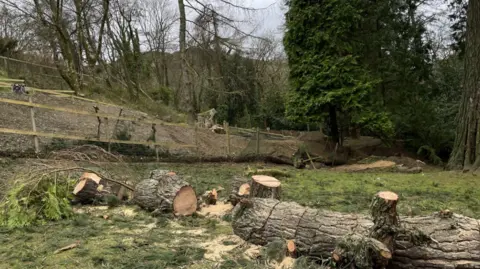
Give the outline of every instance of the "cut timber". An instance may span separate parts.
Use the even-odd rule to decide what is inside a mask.
[[[371,229],[370,233],[370,237],[378,240],[384,244],[393,254],[394,250],[394,239],[399,229],[399,225],[398,216],[397,212],[396,207],[398,200],[398,195],[392,192],[384,191],[386,192],[380,192],[375,195],[373,199],[370,207],[372,219],[374,225]]]
[[[164,170],[156,170],[151,173],[151,178],[142,181],[135,186],[134,198],[135,202],[142,208],[159,213],[173,212],[175,215],[186,216],[193,214],[197,208],[197,198],[194,190],[190,185],[190,184],[182,179],[177,175]]]
[[[216,189],[211,190],[213,191],[207,191],[202,195],[202,199],[206,206],[207,205],[215,205],[217,202],[218,198],[218,194]]]
[[[250,193],[250,197],[252,197],[278,199],[280,198],[280,185],[281,185],[280,181],[275,178],[269,176],[261,175],[254,175],[252,177]]]
[[[242,177],[234,176],[232,180],[232,189],[228,200],[234,207],[241,199],[245,198],[248,198],[250,193],[250,186],[248,183],[249,179]],[[247,188],[247,184],[248,186],[248,191]]]
[[[321,259],[332,255],[338,241],[348,234],[356,234],[367,236],[373,226],[372,221],[364,215],[338,213],[304,207],[294,202],[282,202],[272,199],[252,198],[247,202],[238,204],[232,213],[233,219],[232,224],[234,233],[248,242],[259,245],[265,245],[276,240],[294,240],[298,255],[305,255]],[[395,240],[395,251],[388,267],[393,269],[438,268],[480,268],[480,231],[478,220],[454,214],[451,218],[442,218],[437,215],[422,217],[401,217],[402,230],[409,231],[409,233],[399,232]]]
[[[249,196],[250,192],[250,184],[246,183],[245,183],[241,185],[238,191],[238,195],[241,196]]]
[[[296,258],[297,255],[296,248],[295,244],[293,240],[288,240],[286,241],[287,249],[287,257]]]
[[[106,181],[102,179],[97,175],[93,173],[89,173],[85,172],[81,177],[78,184],[75,187],[73,192],[74,196],[74,203],[86,204],[90,204],[100,200],[106,195],[110,193],[109,189],[107,188]]]

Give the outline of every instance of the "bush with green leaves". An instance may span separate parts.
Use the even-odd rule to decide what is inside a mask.
[[[70,202],[75,181],[69,177],[59,176],[39,176],[32,179],[22,180],[17,180],[13,183],[0,203],[0,226],[12,228],[23,227],[48,221],[55,221],[74,216]]]

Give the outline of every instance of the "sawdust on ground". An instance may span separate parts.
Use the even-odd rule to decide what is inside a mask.
[[[294,259],[290,257],[285,257],[281,263],[273,265],[275,266],[275,269],[291,269],[293,268],[295,263],[295,259]]]
[[[200,245],[206,250],[205,257],[207,259],[215,261],[219,261],[223,260],[222,256],[235,249],[245,242],[239,237],[235,235],[223,235],[210,240],[208,240]],[[228,244],[225,243],[228,242]]]
[[[232,204],[221,201],[217,201],[216,205],[211,205],[203,207],[201,209],[198,213],[199,215],[213,217],[220,217],[224,216],[229,213],[230,213],[233,208]]]
[[[335,171],[350,172],[356,172],[368,170],[372,169],[376,169],[387,168],[396,166],[396,163],[391,161],[380,160],[369,164],[362,164],[344,165],[333,168],[331,169]]]

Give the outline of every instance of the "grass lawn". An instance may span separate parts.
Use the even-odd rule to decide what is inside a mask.
[[[219,219],[204,218],[199,216],[179,219],[163,216],[154,218],[147,213],[132,207],[122,206],[114,209],[94,208],[92,212],[79,213],[75,218],[22,229],[0,229],[0,268],[187,268],[191,269],[210,268],[268,268],[263,261],[245,259],[243,254],[246,249],[241,242],[235,242],[229,222]],[[390,190],[400,194],[399,209],[400,213],[413,215],[428,214],[447,208],[455,212],[480,219],[480,185],[474,175],[451,172],[430,172],[422,174],[366,173],[356,173],[334,172],[326,170],[296,170],[289,167],[276,167],[289,173],[291,177],[281,178],[283,191],[283,199],[295,201],[303,205],[345,212],[368,212],[368,206],[373,195],[379,190]],[[230,192],[230,180],[235,175],[242,175],[248,164],[110,164],[104,167],[115,177],[124,176],[135,182],[146,177],[152,169],[160,168],[172,170],[185,177],[196,189],[198,193],[220,186],[227,189],[220,195],[227,196]],[[55,250],[79,241],[78,248],[55,254]],[[216,248],[230,251],[215,256],[212,250]]]
[[[352,173],[331,171],[327,169],[319,170],[299,170],[286,166],[276,167],[289,173],[292,177],[279,178],[282,182],[282,199],[298,202],[303,205],[337,211],[346,212],[359,212],[368,213],[368,207],[373,196],[377,191],[387,190],[396,192],[400,197],[398,208],[400,214],[417,215],[431,214],[440,210],[449,209],[454,212],[471,217],[480,218],[480,178],[470,173],[464,173],[445,171],[434,171],[418,174],[406,174],[382,172],[376,173]],[[170,169],[187,177],[189,182],[194,186],[198,193],[220,186],[226,188],[225,193],[229,194],[231,187],[231,178],[235,175],[243,175],[248,166],[256,166],[252,164],[139,164],[132,167],[118,166],[106,168],[124,174],[130,174],[138,180],[147,176],[148,172],[155,168]]]

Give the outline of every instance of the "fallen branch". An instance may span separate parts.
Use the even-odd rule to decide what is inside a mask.
[[[78,242],[71,244],[67,246],[61,248],[54,251],[54,254],[58,254],[58,253],[73,249],[79,246],[81,244]]]

